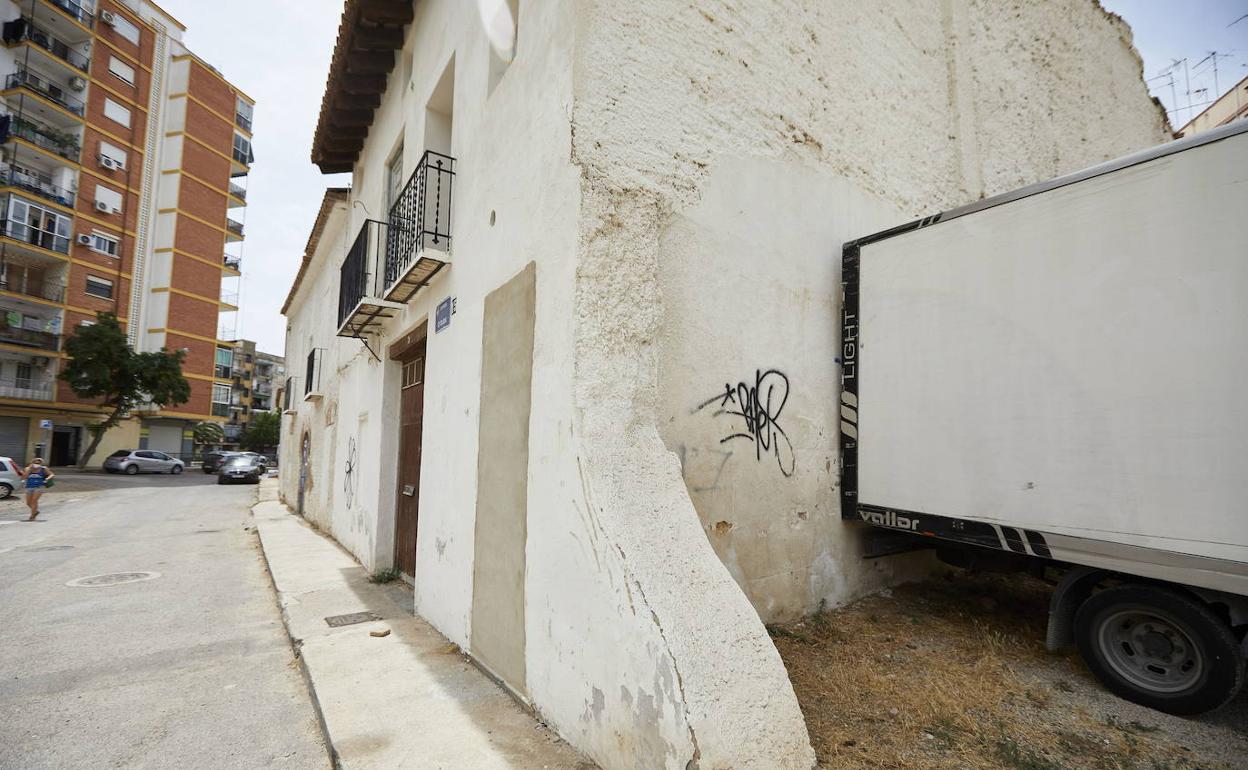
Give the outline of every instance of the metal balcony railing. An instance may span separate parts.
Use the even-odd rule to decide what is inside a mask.
[[[80,145],[77,138],[70,134],[34,122],[24,118],[9,120],[6,132],[3,128],[4,119],[0,116],[0,141],[7,141],[11,137],[18,137],[46,150],[76,163],[80,156]]]
[[[247,192],[246,188],[230,182],[228,189],[230,194],[239,199],[245,201]]]
[[[73,0],[47,0],[50,4],[59,8],[81,23],[88,27],[93,27],[94,15],[81,4]]]
[[[376,220],[365,220],[340,269],[340,285],[338,315],[338,324],[340,328],[350,317],[362,300],[367,297],[380,297],[382,288],[378,266],[383,256],[383,249],[387,240],[387,224]]]
[[[49,200],[70,208],[74,207],[75,191],[60,187],[53,184],[50,176],[38,175],[25,171],[16,169],[5,163],[0,163],[0,185],[17,187]]]
[[[235,270],[241,270],[241,257],[226,255],[224,258],[223,263],[226,267]]]
[[[21,87],[31,91],[55,103],[77,116],[83,116],[85,106],[82,101],[70,95],[65,88],[25,68],[21,68],[7,76],[5,90]]]
[[[0,220],[0,234],[13,239],[62,254],[69,254],[70,240],[68,233],[60,233],[41,229],[17,220],[6,220]]]
[[[54,382],[49,379],[32,377],[24,378],[0,378],[0,397],[33,400],[52,400],[54,391]]]
[[[220,302],[224,304],[237,307],[239,298],[238,292],[222,290],[219,297]]]
[[[455,158],[432,151],[426,151],[389,213],[384,282],[386,290],[404,279],[421,251],[430,248],[448,252],[450,246],[451,200]]]
[[[244,226],[241,222],[228,218],[226,220],[226,229],[231,233],[240,237],[243,237],[244,231]]]
[[[49,281],[16,280],[0,279],[0,290],[11,292],[55,302],[62,302],[64,298],[65,286]]]
[[[8,325],[7,320],[0,323],[0,342],[51,351],[58,351],[60,347],[60,336],[53,333],[13,326]]]
[[[25,18],[19,18],[4,24],[0,35],[6,44],[29,41],[77,69],[85,73],[89,71],[90,59],[74,49],[51,33]]]

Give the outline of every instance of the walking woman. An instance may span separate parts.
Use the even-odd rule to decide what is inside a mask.
[[[30,511],[30,515],[27,521],[34,521],[39,513],[39,501],[49,482],[56,475],[43,462],[42,458],[35,457],[31,462],[22,472],[22,476],[25,481],[26,495],[25,501]]]

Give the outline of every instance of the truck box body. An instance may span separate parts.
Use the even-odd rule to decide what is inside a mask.
[[[1248,120],[1234,125],[845,244],[842,395],[843,516],[894,529],[1248,596]]]

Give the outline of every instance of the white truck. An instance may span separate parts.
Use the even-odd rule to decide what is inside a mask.
[[[841,421],[843,517],[921,538],[952,564],[1033,569],[1055,579],[1047,642],[1052,649],[1075,642],[1094,675],[1119,696],[1171,713],[1191,715],[1231,701],[1245,681],[1248,652],[1248,119],[844,244]]]

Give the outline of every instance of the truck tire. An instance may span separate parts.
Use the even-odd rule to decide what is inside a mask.
[[[1128,700],[1171,714],[1188,715],[1211,711],[1231,701],[1243,686],[1246,672],[1243,654],[1230,628],[1202,602],[1172,589],[1142,585],[1125,585],[1099,591],[1082,604],[1075,617],[1075,637],[1082,658],[1107,689]]]

